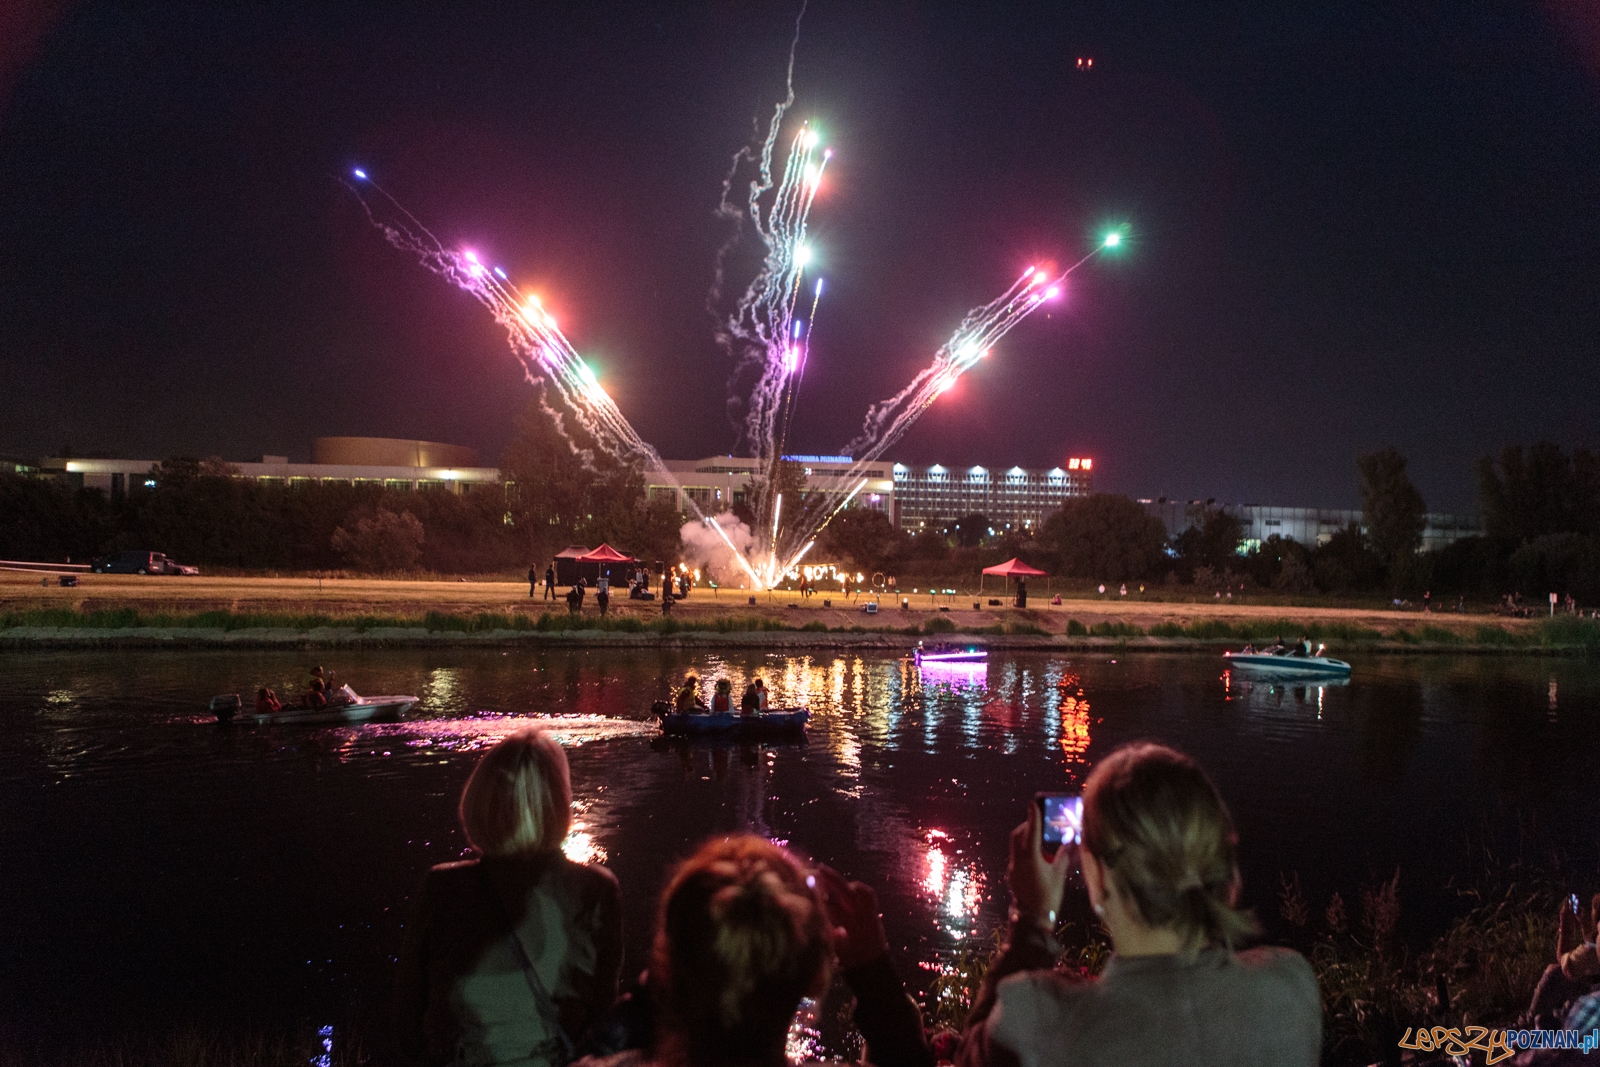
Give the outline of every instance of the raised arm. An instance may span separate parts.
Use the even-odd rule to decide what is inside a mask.
[[[925,1033],[920,1009],[907,993],[890,960],[887,941],[875,892],[862,882],[849,882],[825,865],[819,869],[824,906],[833,929],[833,945],[841,970],[857,1001],[854,1019],[866,1042],[868,1059],[876,1067],[933,1067],[935,1061]]]

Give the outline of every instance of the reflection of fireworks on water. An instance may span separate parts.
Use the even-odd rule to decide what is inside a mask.
[[[592,801],[574,800],[572,819],[568,834],[562,845],[562,850],[567,859],[577,863],[605,863],[608,857],[607,850],[599,844],[588,822],[584,817],[592,807]]]
[[[424,749],[447,752],[471,752],[485,750],[517,731],[537,726],[566,747],[575,747],[588,742],[627,737],[655,736],[659,729],[651,722],[594,715],[573,714],[540,716],[486,715],[460,719],[423,719],[385,724],[370,724],[348,728],[348,737],[340,752],[345,759],[391,754],[397,749]],[[366,742],[390,744],[390,749],[365,749]]]
[[[949,835],[933,828],[924,834],[926,870],[920,887],[935,902],[937,924],[954,938],[959,940],[967,936],[982,907],[986,880],[975,864],[961,858],[962,850],[953,850]]]
[[[1090,742],[1090,704],[1076,674],[1070,674],[1059,683],[1062,696],[1059,708],[1060,744],[1068,763],[1084,763],[1086,752]]]

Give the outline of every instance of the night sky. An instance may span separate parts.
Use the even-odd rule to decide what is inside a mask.
[[[889,454],[911,462],[1043,466],[1090,454],[1105,490],[1236,502],[1357,506],[1356,452],[1396,444],[1432,510],[1476,510],[1473,461],[1512,442],[1592,446],[1600,324],[1600,6],[1569,4],[925,4],[812,0],[798,40],[793,119],[814,118],[836,153],[812,225],[826,293],[792,449],[831,452],[855,434],[867,404],[894,392],[927,362],[967,309],[993,298],[1032,262],[1076,259],[1109,223],[1129,225],[1126,252],[1080,270],[1063,305],[1020,326]],[[531,393],[500,331],[476,303],[383,242],[338,177],[360,164],[447,242],[472,245],[544,297],[641,434],[672,459],[726,452],[735,441],[725,410],[730,359],[717,348],[706,303],[716,252],[730,231],[714,214],[729,161],[779,100],[798,4],[68,4],[28,0],[0,18],[0,452],[308,458],[312,437],[327,434],[415,437],[474,445],[493,463]]]

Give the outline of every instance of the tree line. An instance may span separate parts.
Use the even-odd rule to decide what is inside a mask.
[[[424,571],[443,574],[504,573],[543,563],[569,544],[610,543],[649,562],[677,560],[683,518],[669,500],[650,501],[640,469],[607,456],[580,427],[536,398],[521,418],[501,463],[508,484],[466,487],[461,494],[330,483],[294,487],[239,478],[222,460],[171,459],[156,467],[153,487],[135,487],[119,499],[57,481],[0,475],[0,558],[81,562],[120,549],[154,549],[187,563],[244,570]],[[1242,553],[1245,531],[1239,519],[1218,508],[1205,509],[1176,535],[1130,498],[1106,493],[1070,499],[1034,531],[991,534],[988,517],[968,514],[916,535],[896,528],[882,511],[847,509],[824,528],[811,558],[907,579],[969,578],[982,566],[1016,555],[1056,576],[1090,582],[1186,585],[1217,591],[1246,586],[1296,593],[1373,593],[1498,598],[1510,592],[1541,599],[1551,591],[1591,603],[1600,597],[1600,463],[1589,451],[1542,443],[1483,458],[1476,467],[1486,532],[1435,551],[1420,551],[1426,504],[1406,473],[1406,459],[1391,448],[1358,457],[1364,518],[1314,546],[1274,536]]]
[[[1514,592],[1531,599],[1555,592],[1592,604],[1600,595],[1600,462],[1583,448],[1568,454],[1555,444],[1540,443],[1527,450],[1515,445],[1480,461],[1476,470],[1486,531],[1434,551],[1421,551],[1426,503],[1406,473],[1406,459],[1391,447],[1359,456],[1357,462],[1364,517],[1314,546],[1275,536],[1246,550],[1242,521],[1220,508],[1204,509],[1175,535],[1135,500],[1108,493],[1069,499],[1031,535],[1011,531],[991,538],[987,516],[965,515],[917,536],[895,529],[882,514],[857,509],[840,516],[822,533],[814,558],[838,558],[870,572],[934,576],[1018,556],[1056,576],[1092,582],[1186,584],[1217,591],[1245,586],[1297,593],[1462,596],[1495,599]]]
[[[594,546],[607,540],[652,562],[677,558],[681,519],[670,504],[648,502],[642,473],[605,455],[583,431],[536,400],[522,416],[502,466],[507,485],[464,485],[460,493],[443,490],[403,491],[376,486],[327,483],[292,486],[236,477],[237,469],[219,459],[170,458],[152,469],[153,488],[137,485],[118,498],[56,480],[0,474],[0,559],[87,562],[98,556],[125,549],[154,549],[187,564],[245,570],[398,572],[421,571],[443,574],[504,573],[543,563],[572,543]]]

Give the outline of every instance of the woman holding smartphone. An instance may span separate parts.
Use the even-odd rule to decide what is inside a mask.
[[[968,1023],[959,1061],[966,1067],[994,1064],[1153,1065],[1160,1064],[1315,1065],[1321,1053],[1320,1000],[1316,979],[1303,956],[1282,948],[1235,949],[1257,930],[1250,916],[1236,907],[1239,889],[1235,834],[1229,812],[1204,772],[1188,757],[1164,746],[1142,743],[1118,748],[1096,767],[1084,787],[1081,847],[1061,847],[1050,860],[1043,855],[1044,819],[1040,806],[1030,806],[1029,821],[1013,830],[1008,874],[1014,901],[1009,941],[989,970]],[[1090,903],[1112,942],[1113,954],[1098,980],[1075,980],[1051,970],[1061,951],[1052,934],[1073,861],[1080,862]]]

